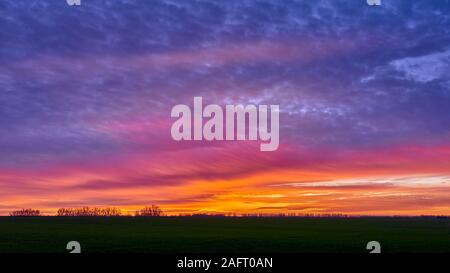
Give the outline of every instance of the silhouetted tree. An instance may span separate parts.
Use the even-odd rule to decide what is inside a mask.
[[[140,210],[136,211],[135,216],[138,217],[149,217],[162,216],[163,214],[162,210],[158,207],[160,206],[152,205],[151,206],[147,206]]]
[[[30,208],[26,209],[23,209],[14,211],[10,213],[10,216],[17,217],[24,217],[37,216],[41,216],[40,212],[39,210],[35,210]]]
[[[116,208],[96,208],[85,207],[81,208],[62,208],[58,209],[57,214],[57,216],[73,216],[78,217],[101,216],[105,217],[120,216],[122,215],[121,210]]]

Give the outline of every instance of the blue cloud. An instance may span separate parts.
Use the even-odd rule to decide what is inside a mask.
[[[382,7],[370,7],[363,1],[175,1],[116,1],[84,0],[81,7],[70,7],[63,1],[37,1],[5,0],[0,3],[0,137],[1,165],[22,165],[38,161],[71,159],[134,148],[136,143],[94,130],[91,121],[110,122],[134,113],[149,118],[157,116],[168,117],[170,106],[180,103],[189,103],[194,95],[201,95],[212,102],[238,101],[242,103],[254,101],[280,105],[284,115],[281,134],[299,144],[315,146],[328,145],[347,149],[404,142],[426,143],[447,141],[450,126],[450,105],[448,51],[450,44],[450,9],[448,1],[384,1]],[[251,51],[252,44],[260,51]]]

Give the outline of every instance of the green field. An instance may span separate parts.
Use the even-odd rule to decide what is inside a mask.
[[[65,248],[68,241],[80,241],[83,253],[116,252],[179,253],[336,253],[348,252],[359,253],[368,252],[365,248],[367,242],[373,240],[380,241],[384,253],[405,252],[450,252],[450,218],[275,218],[214,218],[168,217],[141,218],[127,217],[108,218],[94,217],[81,218],[69,217],[44,217],[26,218],[0,217],[0,253],[19,252],[68,252]]]

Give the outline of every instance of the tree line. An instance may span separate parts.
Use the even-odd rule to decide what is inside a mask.
[[[14,211],[10,213],[10,216],[40,216],[41,214],[42,213],[38,210],[33,209],[29,208],[30,209],[23,209]]]
[[[84,207],[80,208],[62,208],[58,209],[55,216],[66,217],[108,217],[127,216],[131,216],[128,214],[123,214],[121,210],[117,208],[113,208],[109,207],[105,208],[89,207]],[[134,216],[139,217],[154,217],[163,216],[164,214],[160,207],[156,205],[150,205],[152,206],[147,206],[139,210],[135,211]],[[27,217],[44,216],[39,210],[35,209],[27,208],[25,209],[18,210],[10,212],[10,216],[17,217]]]

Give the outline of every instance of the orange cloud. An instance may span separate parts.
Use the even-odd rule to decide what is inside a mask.
[[[332,213],[384,215],[450,214],[450,171],[447,156],[450,150],[446,147],[400,147],[390,150],[366,151],[338,154],[334,157],[310,160],[309,154],[293,153],[291,149],[283,149],[271,155],[259,152],[256,145],[240,143],[228,143],[224,146],[206,147],[192,147],[182,150],[162,150],[153,155],[149,154],[132,155],[116,162],[114,166],[107,164],[87,167],[53,166],[54,170],[39,171],[24,173],[5,173],[0,176],[1,197],[4,205],[0,206],[2,215],[15,208],[28,207],[42,208],[45,212],[52,213],[59,207],[78,206],[114,206],[131,211],[147,204],[160,204],[168,214],[189,213]]]

